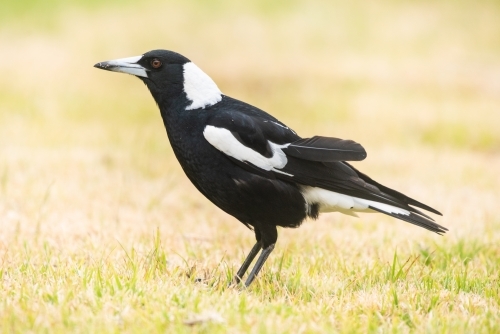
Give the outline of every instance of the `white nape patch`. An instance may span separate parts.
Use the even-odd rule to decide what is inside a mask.
[[[409,211],[386,204],[364,199],[338,193],[320,188],[307,186],[301,187],[301,192],[307,204],[311,205],[317,203],[319,204],[320,212],[335,212],[335,211],[350,215],[354,212],[374,212],[368,207],[371,206],[388,213],[400,214],[405,215],[410,215]]]
[[[221,101],[222,97],[221,92],[214,81],[198,67],[194,63],[190,62],[183,65],[184,81],[184,92],[186,93],[187,97],[192,103],[185,110],[191,110],[200,108],[204,109],[205,107],[213,105]]]
[[[224,128],[220,128],[209,125],[205,127],[203,134],[206,140],[217,149],[230,156],[242,162],[248,162],[264,170],[277,172],[287,175],[294,176],[277,169],[284,168],[288,161],[286,156],[282,149],[288,147],[289,144],[280,145],[270,142],[268,142],[273,152],[273,157],[267,158],[259,153],[244,145],[236,139],[230,131]]]
[[[106,68],[112,71],[124,73],[148,78],[147,73],[145,68],[137,63],[143,56],[144,55],[138,56],[118,59],[105,62],[102,63]]]

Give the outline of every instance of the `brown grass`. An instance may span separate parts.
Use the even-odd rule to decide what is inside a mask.
[[[36,12],[0,25],[0,228],[1,280],[0,327],[3,331],[92,332],[332,332],[498,332],[499,310],[500,219],[497,213],[500,200],[500,43],[500,8],[496,2],[359,2],[295,1],[290,5],[214,2],[209,5],[194,1],[164,5],[150,3],[122,6],[116,4],[85,10],[70,6],[53,14],[50,26],[31,22]],[[256,285],[248,291],[226,289],[226,280],[252,245],[253,236],[245,227],[210,204],[187,180],[171,152],[156,106],[145,87],[136,79],[95,70],[91,66],[101,60],[136,55],[154,48],[173,49],[186,55],[212,76],[224,93],[268,110],[304,136],[319,134],[354,139],[368,150],[368,159],[355,165],[378,180],[439,209],[445,215],[437,221],[451,230],[444,238],[381,215],[364,215],[359,219],[329,213],[297,230],[281,230],[277,248]],[[220,315],[224,323],[206,322],[189,327],[183,323],[204,313]],[[201,277],[207,285],[194,281]]]

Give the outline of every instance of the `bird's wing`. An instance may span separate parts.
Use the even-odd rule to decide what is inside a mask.
[[[324,162],[345,161],[359,161],[366,158],[366,152],[361,145],[351,140],[345,140],[331,137],[313,136],[315,137],[301,139],[293,142],[283,150],[287,155],[299,158],[305,160]]]
[[[277,121],[236,112],[218,113],[209,120],[204,130],[204,136],[208,142],[224,154],[236,164],[250,172],[269,178],[275,178],[305,186],[322,189],[360,201],[367,208],[385,213],[438,233],[442,233],[446,230],[436,223],[429,217],[411,205],[439,214],[439,212],[398,192],[377,183],[342,160],[362,160],[366,155],[365,149],[355,142],[333,138],[317,137],[302,139],[290,129]]]
[[[243,145],[250,148],[266,157],[271,157],[273,153],[271,146],[273,144],[278,144],[282,146],[282,150],[287,156],[291,156],[306,160],[322,162],[347,161],[359,161],[366,158],[366,152],[361,145],[351,140],[346,140],[330,137],[315,136],[311,138],[301,138],[291,129],[277,120],[262,116],[271,116],[266,114],[257,116],[234,112],[230,114],[218,112],[216,116],[212,117],[208,124],[210,126],[221,129],[226,129]]]

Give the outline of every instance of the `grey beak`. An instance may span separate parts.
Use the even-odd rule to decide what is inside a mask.
[[[100,62],[94,65],[94,67],[105,70],[117,72],[125,73],[137,76],[148,78],[147,73],[147,69],[136,63],[144,56],[135,56],[137,57],[132,57],[113,60],[108,61]]]

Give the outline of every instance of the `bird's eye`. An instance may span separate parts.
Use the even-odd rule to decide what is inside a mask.
[[[155,59],[152,59],[150,63],[152,67],[156,69],[161,67],[162,66],[162,62],[157,58],[153,58]]]

